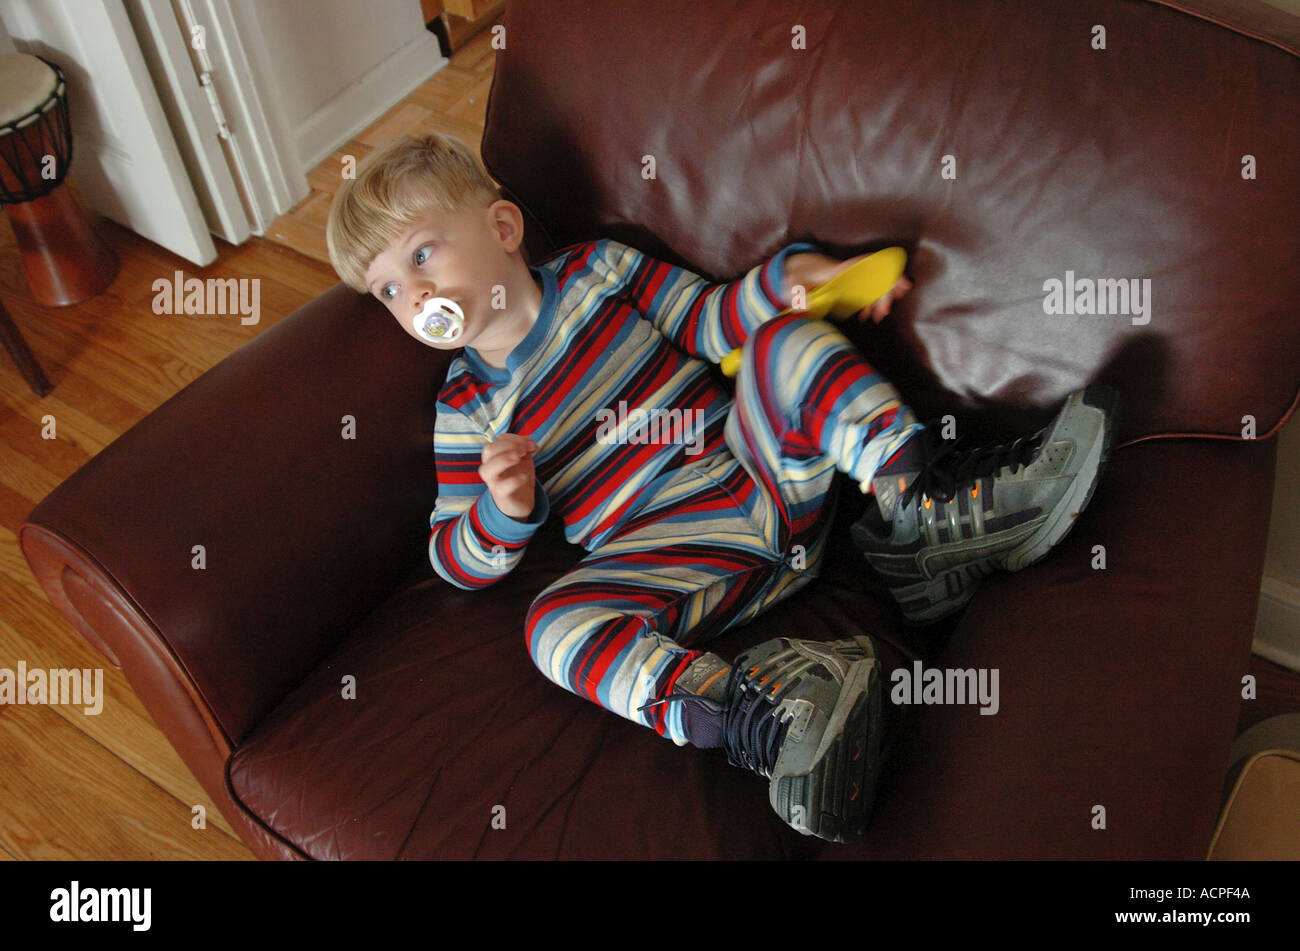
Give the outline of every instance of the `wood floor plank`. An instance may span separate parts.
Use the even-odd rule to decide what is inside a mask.
[[[15,533],[7,528],[0,528],[0,586],[6,583],[14,585],[29,594],[41,596],[36,599],[36,610],[45,613],[48,607],[48,617],[59,617],[52,607],[45,604],[42,590],[20,550]],[[18,602],[23,599],[21,591],[10,591],[11,601],[7,606],[5,601],[0,598],[0,607],[10,607],[14,612],[24,610]],[[1,620],[10,620],[18,615],[6,609],[0,616]]]
[[[276,239],[290,244],[303,254],[325,264],[329,264],[328,249],[324,233],[331,195],[324,192],[315,192],[295,209],[292,215],[278,220],[272,233]]]
[[[110,359],[95,352],[86,344],[86,334],[83,328],[68,328],[57,322],[50,321],[39,324],[30,321],[23,329],[25,338],[55,389],[59,390],[64,380],[70,377],[79,377],[111,390],[118,401],[142,416],[158,406],[160,390],[156,387],[136,387]],[[21,388],[27,393],[31,392],[22,382],[15,369],[11,374],[7,367],[0,371],[0,384],[16,391]],[[30,305],[4,300],[11,312],[21,314]]]
[[[274,281],[288,292],[283,304],[286,315],[305,305],[338,283],[339,278],[327,261],[322,262],[306,255],[296,248],[282,246],[274,242],[258,238],[239,247],[226,250],[230,268],[241,273],[260,274]]]
[[[160,278],[171,278],[175,270],[189,271],[196,266],[157,245],[141,238],[122,226],[109,222],[103,226],[103,237],[121,250],[119,254],[120,272],[107,291],[132,304],[142,303],[147,307],[155,293],[153,282]]]
[[[480,77],[470,84],[458,101],[447,108],[446,115],[480,126],[484,125],[488,95],[493,77],[489,74]]]
[[[163,279],[171,286],[179,269],[183,279],[193,277],[226,277],[221,268],[200,269],[181,265],[180,259],[170,255],[165,259],[145,247],[139,251],[152,257],[149,268],[137,268],[137,277],[131,282],[115,281],[111,288],[91,301],[65,308],[43,309],[30,302],[19,302],[17,310],[41,318],[35,333],[58,332],[75,344],[55,359],[66,366],[84,355],[115,351],[118,362],[130,354],[153,405],[190,380],[173,368],[186,361],[192,365],[207,363],[210,357],[195,360],[184,352],[173,352],[159,330],[179,320],[191,322],[193,327],[209,324],[240,326],[238,318],[158,314],[151,305],[158,294],[153,285],[156,280]],[[141,244],[140,239],[114,226],[114,236],[129,246]],[[222,340],[222,348],[229,348],[232,344]],[[131,262],[135,254],[123,255]],[[243,342],[236,338],[233,347]]]
[[[460,90],[456,83],[449,83],[441,78],[442,70],[410,92],[401,102],[402,105],[412,105],[431,113],[445,110],[458,97]]]
[[[123,674],[84,641],[62,618],[15,617],[9,608],[15,601],[10,579],[0,579],[0,604],[7,606],[0,620],[0,667],[17,672],[20,660],[28,671],[39,669],[91,670],[91,677],[102,678],[102,693],[98,698],[99,713],[86,713],[86,706],[52,704],[48,707],[101,747],[104,756],[127,764],[189,808],[200,804],[206,812],[208,824],[238,840],[238,835],[219,811],[143,707]],[[38,603],[29,597],[19,607],[28,608]],[[0,759],[5,755],[0,741]]]
[[[414,126],[427,116],[428,112],[424,108],[410,103],[404,104],[399,103],[397,107],[386,114],[379,120],[360,133],[357,140],[373,148],[391,139],[407,135]]]
[[[243,245],[236,247],[219,243],[219,260],[204,268],[197,268],[170,255],[144,274],[133,288],[122,288],[122,296],[133,306],[124,317],[132,329],[143,326],[158,334],[174,328],[188,334],[200,334],[220,348],[232,352],[279,318],[291,312],[332,284],[333,272],[324,272],[292,251],[255,236]],[[157,313],[155,299],[164,289],[154,290],[154,282],[163,279],[169,288],[177,284],[176,271],[183,283],[191,280],[257,280],[260,322],[244,323],[245,313],[228,303],[224,314],[204,315]],[[173,296],[171,308],[176,308]]]
[[[22,443],[15,447],[22,451],[30,448],[34,454],[43,455],[67,446],[71,458],[92,457],[116,439],[119,433],[115,427],[104,424],[78,406],[63,399],[67,394],[57,389],[39,400],[22,398],[7,389],[0,389],[0,429],[8,439],[21,439]],[[16,417],[10,426],[9,411]],[[27,421],[25,427],[20,420]]]
[[[28,336],[33,349],[40,353],[58,393],[60,380],[64,374],[87,376],[113,388],[114,393],[130,393],[130,402],[148,412],[286,315],[298,309],[338,281],[332,272],[312,271],[305,281],[300,273],[289,286],[272,276],[292,269],[278,262],[279,251],[268,260],[274,265],[270,272],[257,268],[251,257],[232,255],[224,270],[215,275],[222,279],[257,280],[258,322],[245,324],[241,313],[213,316],[155,314],[147,306],[125,306],[118,300],[114,325],[97,336],[93,347],[77,350],[67,342],[84,331],[70,328],[68,319],[51,320]],[[101,299],[101,306],[112,307],[114,300],[108,294]],[[50,354],[64,353],[63,361],[48,359]],[[185,277],[203,277],[204,272],[183,273]],[[172,271],[154,273],[172,280]]]
[[[78,412],[95,421],[104,431],[118,435],[128,430],[147,415],[147,411],[128,402],[92,378],[80,375],[64,375],[51,393],[39,398],[29,390],[19,393],[7,387],[1,387],[13,405],[26,408],[26,419],[37,419],[44,415],[44,408],[52,398],[75,408]],[[0,432],[4,423],[0,420]]]
[[[89,318],[75,324],[65,314],[25,330],[29,346],[41,356],[41,361],[55,387],[64,374],[77,374],[91,377],[110,387],[120,396],[147,411],[151,411],[200,374],[173,353],[160,351],[145,340],[136,340],[107,322]],[[106,295],[99,300],[104,310],[123,307],[120,301]],[[24,304],[10,310],[24,310]]]
[[[35,505],[77,469],[72,460],[54,457],[42,450],[32,455],[26,454],[9,442],[7,438],[12,437],[21,444],[25,437],[18,426],[8,426],[5,433],[6,439],[0,442],[0,482]],[[57,467],[57,472],[46,467],[50,462]]]
[[[17,533],[21,525],[36,506],[30,499],[0,482],[0,525],[13,534]]]
[[[445,113],[430,117],[420,123],[417,127],[417,133],[432,132],[439,132],[456,136],[480,155],[483,132],[481,126],[469,119],[463,119]]]
[[[351,156],[354,162],[350,163],[353,170],[374,148],[354,138],[315,169],[308,175],[308,181],[313,190],[333,194],[343,179],[344,167],[344,156]]]
[[[67,722],[48,705],[16,705],[0,721],[0,846],[19,859],[42,860],[104,859],[114,860],[249,859],[252,853],[209,820],[206,829],[193,829],[191,808],[163,790]]]
[[[190,366],[202,372],[254,337],[259,324],[244,324],[240,306],[246,299],[264,313],[267,307],[260,283],[257,302],[251,299],[252,284],[220,285],[221,294],[212,300],[215,309],[225,313],[201,314],[176,313],[176,296],[171,289],[179,286],[184,294],[186,283],[191,280],[238,281],[248,275],[231,272],[226,261],[203,269],[176,260],[160,260],[133,285],[121,288],[119,298],[126,304],[114,313],[115,323],[121,331],[157,354],[178,357]],[[225,299],[228,291],[234,291],[234,299]],[[206,293],[204,307],[208,306]]]

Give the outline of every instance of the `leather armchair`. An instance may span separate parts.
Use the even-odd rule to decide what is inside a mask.
[[[530,663],[521,630],[530,599],[583,555],[551,520],[513,574],[487,592],[459,591],[433,574],[424,545],[437,488],[431,448],[435,401],[448,356],[413,344],[377,303],[339,286],[285,318],[165,403],[51,493],[21,526],[21,548],[53,605],[127,677],[160,727],[253,850],[267,858],[1204,858],[1215,825],[1249,652],[1265,549],[1277,434],[1300,392],[1300,231],[1294,211],[1300,190],[1300,39],[1293,19],[1258,2],[881,2],[731,5],[552,2],[510,6],[482,151],[489,169],[526,212],[532,256],[604,234],[719,279],[734,277],[793,239],[808,238],[841,255],[902,243],[916,287],[882,324],[849,332],[923,417],[949,414],[973,436],[1020,434],[1046,422],[1067,392],[1092,380],[1118,387],[1126,402],[1117,451],[1088,511],[1048,560],[1021,573],[990,577],[962,616],[924,628],[908,627],[847,539],[861,502],[842,490],[827,567],[814,583],[755,622],[713,642],[723,657],[778,634],[827,639],[870,632],[885,646],[887,667],[997,668],[1001,695],[996,716],[969,705],[890,706],[898,739],[867,840],[845,847],[798,836],[770,811],[765,783],[714,752],[680,748],[551,684]],[[1044,313],[1045,281],[1150,278],[1149,317]]]

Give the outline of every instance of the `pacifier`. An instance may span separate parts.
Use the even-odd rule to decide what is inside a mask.
[[[414,316],[412,324],[415,333],[421,338],[436,343],[446,343],[454,341],[461,336],[464,328],[464,315],[460,306],[450,298],[436,297],[428,300],[420,312]]]

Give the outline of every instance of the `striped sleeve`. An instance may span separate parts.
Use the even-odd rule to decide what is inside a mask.
[[[811,244],[796,242],[733,282],[713,283],[685,269],[659,261],[614,240],[594,242],[589,260],[593,269],[621,288],[622,295],[666,337],[687,354],[717,363],[745,342],[756,327],[775,316],[789,305],[785,268],[786,258],[792,253],[820,250]]]
[[[430,520],[429,558],[436,573],[455,586],[469,590],[486,587],[509,574],[522,558],[529,540],[549,515],[549,504],[541,482],[535,482],[535,507],[527,520],[514,519],[501,511],[478,474],[482,450],[489,440],[469,419],[448,404],[438,402],[435,436],[435,454],[439,493]]]

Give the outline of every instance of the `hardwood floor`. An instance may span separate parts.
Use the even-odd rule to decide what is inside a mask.
[[[122,272],[105,293],[68,308],[45,308],[31,303],[9,222],[0,223],[0,296],[56,387],[43,399],[32,394],[10,361],[0,358],[0,668],[103,668],[105,696],[101,715],[88,717],[75,707],[52,705],[0,706],[0,859],[244,859],[252,857],[158,730],[127,683],[51,607],[19,552],[15,535],[21,523],[45,495],[148,413],[248,341],[337,282],[326,257],[323,228],[328,201],[339,183],[343,155],[361,156],[388,137],[426,128],[448,131],[479,147],[494,56],[485,31],[456,53],[451,63],[311,173],[312,193],[299,207],[276,221],[266,237],[235,247],[221,245],[219,262],[201,270],[116,225],[103,223],[100,231],[122,260]],[[251,327],[232,320],[152,314],[152,282],[179,269],[189,276],[260,277],[262,322]],[[1260,699],[1243,702],[1241,728],[1275,713],[1300,711],[1300,675],[1255,658],[1251,668],[1260,681]],[[195,805],[206,808],[207,828],[196,831],[191,822]],[[53,416],[57,439],[41,438],[44,417]]]
[[[118,226],[101,222],[100,231],[122,260],[122,272],[106,292],[80,305],[46,309],[30,301],[8,221],[0,232],[0,295],[56,388],[38,399],[7,361],[0,374],[0,667],[103,669],[103,712],[87,717],[79,706],[49,705],[0,705],[0,845],[7,857],[30,859],[252,858],[154,724],[120,672],[112,668],[53,610],[20,554],[16,534],[21,522],[43,497],[127,429],[256,334],[336,282],[329,268],[261,241],[223,250],[220,260],[208,269],[195,268]],[[179,268],[194,276],[261,276],[263,324],[245,327],[236,320],[156,316],[150,307],[152,281]],[[190,821],[196,804],[206,811],[206,829],[195,830]],[[43,438],[44,423],[52,417],[55,439]]]
[[[494,58],[486,31],[457,51],[451,62],[311,173],[312,195],[272,224],[267,235],[235,248],[218,241],[219,260],[201,269],[108,221],[96,226],[121,260],[121,273],[104,293],[79,305],[48,309],[31,301],[12,229],[0,215],[0,298],[56,388],[43,399],[33,395],[6,354],[0,359],[0,668],[96,668],[104,670],[102,713],[88,717],[80,707],[46,704],[0,705],[0,859],[249,859],[253,857],[157,728],[121,673],[112,668],[51,606],[19,551],[16,531],[41,499],[129,428],[235,350],[338,282],[325,253],[324,224],[329,201],[341,178],[342,155],[361,157],[383,140],[412,131],[445,130],[479,148]],[[261,321],[248,327],[233,319],[155,315],[152,282],[177,270],[189,277],[260,278]],[[193,829],[194,806],[206,812],[206,829]],[[45,417],[53,417],[56,439],[42,438]]]

